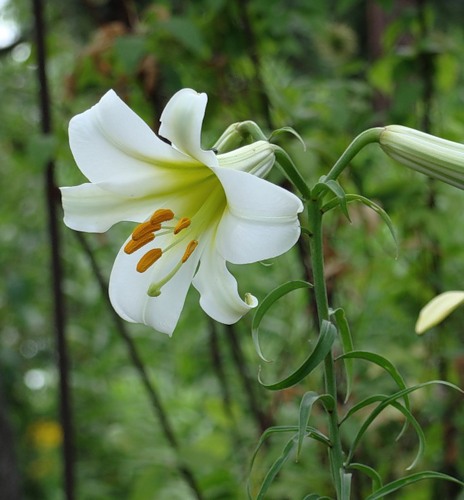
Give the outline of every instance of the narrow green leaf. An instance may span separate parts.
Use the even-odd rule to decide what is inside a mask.
[[[257,445],[253,457],[255,455],[266,439],[268,439],[272,434],[290,432],[297,433],[300,427],[296,425],[289,425],[287,426],[274,426],[269,428],[265,430],[261,436]],[[307,426],[306,429],[307,436],[312,438],[318,441],[327,446],[331,446],[331,442],[327,436],[315,428],[311,426]]]
[[[390,361],[384,357],[378,354],[367,351],[353,351],[349,352],[345,352],[336,359],[362,359],[370,362],[375,364],[385,370],[391,377],[395,382],[400,389],[406,389],[406,385],[401,375],[394,365]],[[407,408],[410,409],[410,403],[407,394],[404,398],[404,401]]]
[[[378,415],[388,406],[397,400],[404,397],[404,396],[424,387],[437,384],[444,385],[459,391],[459,392],[464,393],[459,387],[449,382],[438,380],[433,380],[416,385],[399,391],[392,395],[387,397],[372,411],[363,424],[354,439],[349,451],[347,459],[347,463],[349,463],[358,444],[365,432]],[[366,398],[366,400],[370,398]]]
[[[307,433],[307,426],[313,405],[317,400],[321,399],[324,405],[329,411],[333,409],[335,403],[333,399],[330,395],[320,395],[312,391],[308,391],[310,392],[305,393],[301,401],[299,415],[298,438],[297,459],[298,461],[301,450],[302,443],[304,438]]]
[[[335,205],[330,207],[333,208],[336,206],[340,206],[342,212],[350,222],[350,218],[347,207],[347,196],[345,192],[338,182],[332,179],[326,180],[326,176],[322,176],[317,184],[313,188],[311,192],[313,199],[330,192],[334,194],[336,198],[333,200],[331,200]],[[322,211],[324,211],[325,204],[322,208]]]
[[[425,435],[420,425],[410,411],[410,410],[405,407],[401,404],[395,401],[388,403],[402,413],[406,418],[406,424],[412,424],[417,434],[419,443],[418,450],[412,463],[408,466],[406,470],[409,470],[415,466],[423,454],[425,447]],[[367,398],[357,405],[353,412],[350,413],[352,414],[364,407],[379,401],[383,402],[389,397],[384,395],[375,395]],[[347,457],[346,462],[348,465],[355,451],[353,442]],[[362,430],[364,433],[377,415],[370,421],[370,417],[364,422]],[[360,442],[361,437],[356,436],[355,441]],[[348,414],[343,419],[341,423],[348,418]],[[371,414],[371,415],[379,408],[380,404]],[[406,425],[402,427],[406,429]],[[366,427],[364,428],[365,423]]]
[[[268,471],[264,479],[256,498],[256,500],[260,500],[264,498],[264,496],[271,485],[276,476],[280,471],[285,463],[286,463],[292,452],[297,445],[297,437],[292,437],[287,443],[282,451],[281,455],[277,459],[272,465]]]
[[[348,322],[346,318],[345,312],[341,307],[331,313],[335,318],[340,336],[343,352],[345,354],[354,351],[354,347],[350,329]],[[346,380],[346,388],[345,403],[347,402],[351,393],[351,390],[353,378],[353,364],[351,358],[343,358]]]
[[[362,203],[378,214],[382,219],[387,226],[394,241],[396,249],[398,250],[398,243],[396,235],[392,221],[388,214],[381,206],[369,199],[361,195],[357,194],[348,194],[347,197],[347,202],[358,201]]]
[[[252,339],[257,353],[262,360],[266,362],[271,362],[271,360],[267,360],[264,356],[261,349],[259,341],[259,329],[262,319],[273,304],[283,296],[294,290],[302,288],[309,288],[313,286],[309,283],[304,281],[300,281],[290,281],[279,286],[270,292],[257,307],[252,322]]]
[[[354,414],[364,408],[372,404],[381,401],[383,401],[389,396],[381,394],[370,396],[357,403],[350,408],[340,421],[340,426]]]
[[[395,492],[404,487],[419,481],[427,479],[440,479],[450,481],[458,484],[464,486],[463,482],[449,475],[433,471],[425,471],[421,472],[415,473],[387,484],[370,495],[366,500],[380,500],[384,496],[388,495],[391,493]]]
[[[289,133],[298,139],[299,141],[302,145],[304,149],[305,152],[306,150],[306,145],[303,139],[297,131],[291,127],[287,126],[274,130],[269,137],[269,142],[272,142],[273,138],[281,134],[285,133]]]
[[[311,195],[311,191],[306,182],[291,158],[286,151],[279,147],[274,145],[274,149],[276,160],[277,165],[281,168],[287,177],[294,185],[298,189],[305,199],[309,199]]]
[[[397,402],[391,402],[390,404],[402,413],[406,417],[406,421],[411,424],[415,430],[418,437],[419,443],[418,450],[416,456],[413,461],[405,470],[410,470],[415,466],[422,456],[425,448],[425,435],[422,428],[418,422],[412,414],[409,409]]]
[[[324,359],[331,349],[337,333],[336,327],[325,319],[322,323],[320,334],[316,345],[313,351],[299,368],[289,376],[279,382],[272,384],[264,384],[258,374],[258,381],[266,388],[270,390],[281,390],[293,386],[302,380],[314,370]]]
[[[286,433],[291,432],[296,436],[298,431],[299,431],[299,427],[295,425],[289,426],[274,426],[267,429],[262,433],[251,458],[250,465],[250,475],[255,461],[258,453],[265,441],[269,438],[274,434]],[[307,436],[329,447],[332,445],[328,437],[314,427],[308,426],[307,425],[306,430]]]
[[[371,468],[371,467],[364,464],[358,463],[351,463],[349,466],[350,469],[358,470],[368,476],[372,481],[372,487],[373,491],[375,491],[382,487],[382,480],[380,476],[375,469]]]
[[[330,191],[335,195],[338,200],[341,209],[346,218],[351,222],[351,221],[347,207],[347,201],[345,192],[338,182],[334,180],[329,180],[324,183]]]
[[[367,206],[379,215],[387,226],[393,239],[395,244],[396,254],[398,253],[398,243],[395,231],[391,220],[389,216],[385,210],[377,204],[371,200],[361,195],[357,194],[346,194],[345,197],[347,203],[356,202],[360,202]],[[336,198],[331,200],[325,204],[321,208],[322,212],[326,212],[338,206],[339,206],[339,200],[340,199]]]

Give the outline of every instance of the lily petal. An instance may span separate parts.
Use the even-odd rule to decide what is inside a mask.
[[[423,308],[420,312],[415,328],[417,334],[422,334],[427,330],[438,324],[451,314],[454,310],[462,304],[464,304],[464,291],[449,291],[438,295],[427,304]]]
[[[220,168],[213,169],[221,182],[226,195],[228,204],[218,228],[216,240],[218,250],[224,259],[235,264],[244,264],[278,256],[290,249],[296,242],[300,235],[300,225],[296,214],[303,210],[303,204],[297,197],[288,191],[265,180],[244,172]]]
[[[177,149],[204,164],[211,167],[217,166],[217,161],[216,156],[212,150],[206,151],[201,148],[201,130],[207,102],[207,95],[204,93],[198,93],[191,89],[182,89],[175,94],[170,100],[164,109],[160,118],[161,124],[159,130],[159,134],[169,140]]]
[[[118,195],[103,189],[97,184],[86,183],[75,187],[65,187],[61,188],[65,224],[72,229],[80,231],[93,232],[105,232],[113,225],[121,221],[143,222],[153,211],[153,199],[147,198],[136,200]]]
[[[129,196],[141,196],[152,192],[162,171],[153,167],[165,168],[173,165],[178,168],[198,165],[195,161],[158,138],[143,120],[128,107],[113,91],[109,91],[102,98],[99,103],[83,113],[76,116],[70,121],[69,130],[70,147],[77,164],[85,176],[93,183],[106,182],[116,190],[119,185]]]
[[[135,267],[143,252],[127,255],[122,247],[117,256],[110,276],[109,291],[110,300],[117,313],[124,319],[131,322],[141,323],[150,326],[160,332],[171,336],[176,326],[182,310],[189,287],[198,264],[202,252],[195,252],[172,278],[162,287],[161,294],[156,297],[151,297],[146,294],[150,285],[163,279],[181,259],[184,249],[177,248],[167,253],[145,273],[139,273],[135,271]],[[162,236],[154,240],[164,248],[166,238]]]
[[[250,310],[258,304],[256,298],[249,294],[246,295],[247,301],[242,300],[238,292],[238,288],[236,280],[227,269],[225,260],[215,250],[211,244],[206,246],[203,252],[199,269],[193,280],[193,284],[200,294],[200,304],[203,310],[212,318],[224,324],[232,324],[236,322]]]

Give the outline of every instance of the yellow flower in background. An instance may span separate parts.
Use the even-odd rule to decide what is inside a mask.
[[[43,451],[56,448],[62,444],[62,429],[59,423],[52,420],[41,421],[35,422],[29,427],[28,432],[32,442],[35,447]]]

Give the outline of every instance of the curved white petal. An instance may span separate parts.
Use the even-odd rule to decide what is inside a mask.
[[[144,273],[140,273],[136,271],[137,262],[149,249],[158,246],[163,247],[166,243],[166,237],[157,237],[151,246],[147,246],[131,255],[125,254],[122,247],[117,256],[110,277],[109,294],[112,305],[118,314],[124,319],[131,322],[141,323],[152,327],[158,331],[171,335],[176,327],[183,305],[200,257],[201,253],[195,251],[172,279],[162,287],[159,297],[151,297],[147,295],[147,290],[152,283],[160,281],[171,271],[181,258],[185,249],[181,245],[162,256],[151,268]]]
[[[163,111],[160,119],[161,123],[159,130],[159,134],[167,139],[178,149],[187,155],[210,167],[218,166],[216,156],[212,150],[206,151],[201,148],[201,129],[207,103],[207,95],[204,93],[198,93],[191,89],[182,89],[175,94],[167,104]]]
[[[278,256],[291,248],[299,238],[300,232],[300,226],[297,214],[303,210],[303,204],[297,197],[288,191],[265,180],[244,172],[219,168],[214,170],[224,189],[228,203],[219,226],[216,240],[218,250],[227,261],[237,264],[244,264]]]
[[[64,212],[64,223],[73,230],[92,232],[105,232],[113,225],[121,221],[143,222],[153,211],[153,200],[145,198],[138,200],[123,197],[105,190],[95,184],[86,183],[78,186],[60,188],[62,195],[62,201]]]
[[[93,183],[105,182],[115,190],[126,192],[128,196],[141,196],[159,188],[158,183],[163,185],[167,182],[172,187],[172,174],[164,177],[162,170],[171,167],[188,169],[193,166],[199,166],[198,163],[158,138],[143,120],[126,105],[113,91],[108,91],[97,104],[90,109],[74,117],[69,123],[69,140],[73,155],[81,171]]]
[[[213,319],[224,324],[232,324],[236,322],[251,309],[257,306],[257,299],[247,293],[247,301],[242,300],[238,293],[238,289],[236,280],[227,269],[225,260],[215,250],[213,246],[209,243],[203,251],[199,268],[193,280],[193,284],[200,294],[200,304],[203,310]]]
[[[451,314],[455,309],[464,303],[464,291],[449,291],[438,295],[427,304],[423,308],[420,312],[415,328],[417,334],[422,334],[427,330],[438,324]]]

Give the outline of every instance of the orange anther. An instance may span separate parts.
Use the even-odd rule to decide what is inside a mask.
[[[196,240],[191,240],[188,245],[181,260],[183,262],[181,263],[185,263],[194,251],[198,245],[198,241]]]
[[[179,220],[179,221],[176,225],[173,232],[174,232],[175,236],[177,234],[184,229],[190,226],[191,222],[190,218],[184,217]]]
[[[150,221],[148,221],[137,225],[132,234],[132,239],[137,240],[144,237],[146,234],[154,232],[160,229],[162,225],[158,224],[154,224]]]
[[[136,240],[132,239],[126,244],[124,248],[124,252],[127,254],[131,254],[133,253],[144,246],[148,243],[154,240],[155,236],[153,233],[148,233]]]
[[[160,224],[167,221],[171,220],[174,218],[174,214],[172,210],[168,209],[157,209],[153,214],[150,219],[151,224]]]
[[[160,248],[150,249],[146,254],[145,253],[139,261],[136,268],[139,273],[143,273],[161,257],[163,252]]]

